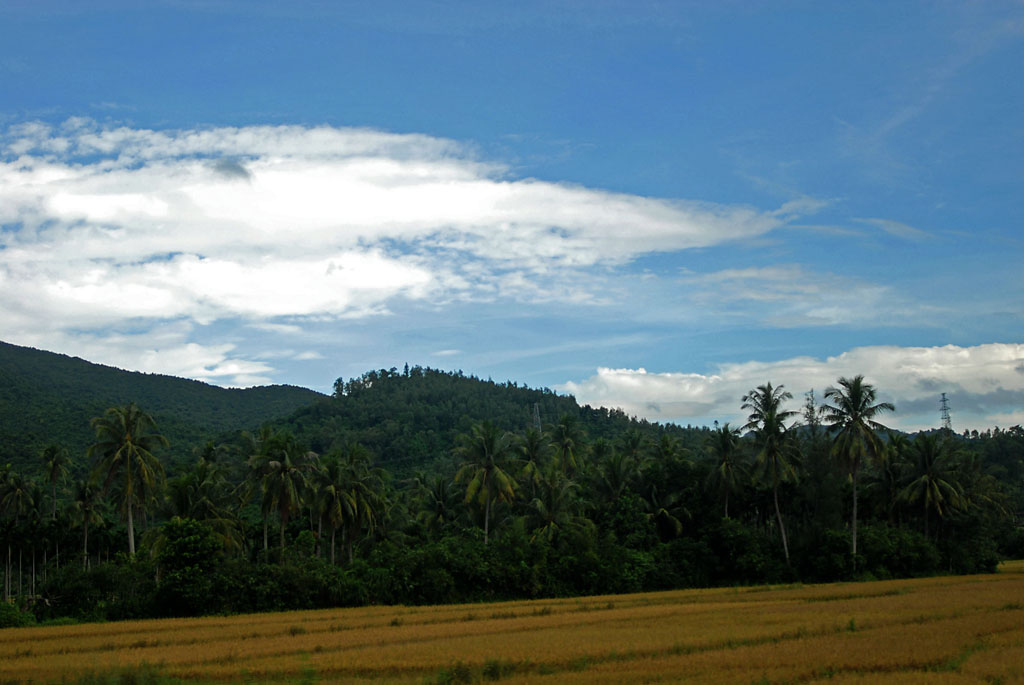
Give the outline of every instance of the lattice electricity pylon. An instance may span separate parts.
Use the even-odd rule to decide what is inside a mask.
[[[942,427],[944,430],[952,432],[951,418],[948,401],[945,393],[941,393],[941,415]]]

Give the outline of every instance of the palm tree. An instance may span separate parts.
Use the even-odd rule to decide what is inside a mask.
[[[550,432],[552,440],[551,444],[555,449],[559,465],[564,474],[576,470],[582,465],[581,456],[584,439],[582,430],[578,425],[576,417],[569,414],[563,414],[560,418],[558,423],[550,427]]]
[[[739,491],[747,476],[747,468],[742,459],[739,430],[732,427],[727,423],[713,431],[707,447],[708,451],[714,459],[714,469],[707,475],[706,486],[710,489],[717,489],[722,495],[724,503],[723,518],[729,518],[729,494]]]
[[[67,448],[52,444],[44,449],[40,456],[44,466],[46,478],[51,486],[51,495],[52,505],[51,518],[55,521],[57,506],[56,488],[58,481],[67,477],[68,470],[71,460]]]
[[[858,494],[858,477],[860,466],[865,459],[876,460],[884,448],[876,432],[888,429],[874,419],[883,412],[896,410],[889,402],[876,402],[876,392],[874,386],[865,382],[862,374],[851,378],[840,377],[837,382],[839,387],[828,387],[824,395],[825,401],[820,410],[831,430],[835,431],[832,448],[832,455],[842,460],[849,471],[852,483],[851,555],[856,558],[857,548]]]
[[[264,424],[256,434],[242,432],[242,449],[248,470],[245,481],[240,491],[243,504],[248,502],[257,495],[261,495],[260,507],[263,529],[263,553],[269,552],[269,519],[272,509],[272,500],[262,497],[264,493],[263,479],[268,473],[270,460],[272,462],[271,452],[275,443],[285,438],[283,432],[276,433],[269,425]]]
[[[666,491],[660,488],[658,480],[651,480],[646,486],[642,500],[648,518],[654,525],[660,539],[665,542],[677,537],[682,534],[683,528],[682,518],[691,519],[691,514],[682,503],[678,492]]]
[[[456,483],[466,483],[466,503],[476,502],[484,506],[484,544],[488,543],[492,505],[495,500],[510,502],[514,499],[517,484],[513,477],[505,470],[507,461],[512,451],[510,434],[500,432],[489,420],[473,425],[470,435],[462,434],[458,437],[460,444],[456,449],[456,455],[465,460],[456,475]],[[571,450],[565,454],[567,459]]]
[[[284,551],[286,528],[291,515],[300,510],[303,500],[302,496],[306,489],[306,475],[315,468],[316,455],[301,448],[296,439],[289,434],[284,436],[274,445],[261,482],[264,508],[277,511],[280,521],[280,548]]]
[[[919,434],[912,443],[909,482],[900,494],[900,499],[911,504],[920,503],[923,511],[925,536],[929,535],[929,511],[934,511],[941,520],[951,508],[958,508],[961,503],[961,490],[957,481],[956,468],[948,439],[941,440],[932,434]]]
[[[592,524],[589,520],[579,514],[580,503],[576,496],[578,485],[563,474],[560,470],[551,469],[547,475],[542,477],[538,495],[530,504],[530,517],[533,533],[531,540],[541,538],[551,542],[558,533],[582,529]]]
[[[542,470],[545,466],[551,445],[540,431],[532,427],[527,429],[525,435],[516,442],[515,449],[522,463],[520,474],[531,484],[531,495],[536,496],[536,489],[540,482]]]
[[[191,519],[203,522],[210,526],[214,534],[227,550],[239,550],[242,545],[242,533],[240,523],[234,509],[234,495],[231,485],[227,479],[225,466],[221,463],[207,460],[205,456],[200,456],[197,462],[187,471],[168,483],[166,503],[168,516]]]
[[[373,457],[369,450],[357,443],[350,442],[338,453],[329,455],[317,481],[318,493],[323,505],[324,515],[331,528],[331,562],[335,564],[335,536],[338,529],[343,531],[346,556],[350,565],[354,561],[354,544],[364,531],[372,532],[379,522],[384,505],[384,471],[372,466]]]
[[[94,418],[91,422],[96,434],[96,441],[88,450],[89,457],[97,459],[93,469],[93,477],[103,477],[105,493],[116,482],[119,486],[119,497],[122,514],[127,523],[130,556],[135,556],[135,543],[133,511],[137,507],[144,507],[152,500],[157,489],[164,483],[164,468],[153,453],[157,448],[167,446],[169,441],[157,432],[154,419],[132,402],[126,406],[109,408],[102,417]]]
[[[22,475],[13,471],[7,466],[0,475],[0,511],[12,519],[7,536],[7,562],[5,576],[5,599],[9,600],[11,595],[12,557],[12,539],[17,532],[21,517],[30,513],[35,505],[34,490],[34,484]],[[19,543],[19,589],[21,584],[21,577],[20,564],[22,545]]]
[[[879,515],[884,515],[890,527],[896,525],[900,493],[903,488],[903,475],[908,463],[908,455],[910,451],[910,442],[904,434],[888,430],[887,439],[882,450],[877,459],[877,468],[868,474],[869,479],[866,488],[869,494],[869,499],[875,503],[875,512]]]
[[[83,526],[83,569],[88,568],[88,542],[90,525],[102,523],[103,519],[99,511],[99,503],[100,489],[97,484],[89,480],[80,480],[75,482],[72,492],[72,508],[74,520]]]
[[[442,531],[458,517],[457,509],[459,497],[450,479],[440,475],[436,475],[428,477],[419,473],[414,479],[419,509],[416,518],[431,533],[436,534]]]
[[[762,476],[770,480],[775,512],[787,565],[789,565],[788,541],[778,499],[778,487],[781,482],[796,479],[796,457],[787,433],[788,429],[785,422],[797,413],[781,409],[782,402],[793,398],[791,393],[784,391],[781,385],[774,389],[770,382],[750,391],[741,398],[741,408],[750,411],[745,428],[755,433],[755,442],[759,449],[756,459]]]
[[[601,499],[608,503],[614,502],[631,490],[639,479],[641,474],[640,467],[636,457],[624,452],[614,451],[607,459],[597,465],[593,481],[595,489]]]

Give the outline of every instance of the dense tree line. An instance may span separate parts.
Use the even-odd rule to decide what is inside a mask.
[[[165,470],[166,441],[153,417],[134,404],[113,407],[92,420],[93,443],[80,457],[55,444],[39,451],[34,479],[9,466],[0,470],[0,538],[4,546],[4,596],[40,618],[100,619],[380,603],[424,603],[619,592],[730,584],[806,581],[992,571],[1000,557],[1024,554],[1021,528],[1024,431],[1020,427],[959,435],[940,431],[909,436],[886,430],[883,416],[892,410],[861,377],[838,379],[817,405],[812,391],[800,407],[784,388],[765,383],[737,399],[749,416],[744,427],[679,428],[631,420],[620,412],[577,407],[572,398],[423,368],[374,372],[336,385],[336,395],[274,425],[195,449],[189,466]],[[30,617],[7,607],[8,623]]]

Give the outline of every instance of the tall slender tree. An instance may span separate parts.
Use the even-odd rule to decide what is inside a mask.
[[[82,479],[74,483],[72,493],[72,504],[73,520],[81,525],[83,530],[83,540],[82,557],[83,569],[87,569],[89,564],[89,530],[91,525],[102,523],[103,519],[99,509],[99,501],[100,489],[96,483],[87,479]]]
[[[883,412],[896,410],[890,402],[876,402],[876,391],[873,385],[865,382],[862,374],[851,378],[842,377],[837,380],[838,387],[828,387],[824,393],[825,402],[820,411],[833,434],[832,454],[844,463],[850,475],[852,485],[851,554],[855,559],[857,552],[858,489],[858,477],[861,466],[867,460],[877,461],[883,450],[883,443],[877,432],[888,429],[875,419]]]
[[[96,440],[90,447],[87,454],[95,460],[92,476],[103,479],[105,492],[110,490],[111,486],[117,484],[121,511],[128,526],[129,556],[135,556],[134,509],[147,506],[153,499],[156,491],[163,484],[165,476],[163,466],[153,452],[168,445],[166,438],[158,433],[153,418],[131,402],[126,406],[109,408],[103,416],[92,419]]]
[[[929,518],[932,511],[941,519],[952,509],[960,507],[962,499],[962,492],[958,482],[955,462],[948,438],[939,438],[932,434],[921,434],[915,437],[911,446],[911,464],[909,474],[909,482],[900,494],[901,500],[913,504],[919,504],[922,508],[924,535],[929,536]]]
[[[564,474],[572,474],[582,466],[582,451],[584,444],[583,432],[575,416],[568,414],[563,414],[557,423],[550,427],[551,443],[554,448],[559,465]]]
[[[510,434],[501,432],[489,420],[472,426],[471,433],[460,435],[456,455],[464,460],[456,475],[456,482],[466,486],[466,503],[476,502],[484,506],[484,543],[488,544],[492,506],[495,501],[513,501],[518,485],[507,469],[512,449]]]
[[[68,473],[68,468],[71,462],[68,450],[60,445],[52,444],[45,447],[40,456],[43,463],[46,478],[51,487],[51,519],[56,521],[57,507],[57,501],[56,490],[58,482],[67,477]]]
[[[277,511],[280,521],[280,548],[284,550],[286,528],[291,516],[300,510],[303,502],[302,497],[306,490],[306,478],[316,467],[316,455],[302,448],[293,436],[287,435],[275,445],[262,480],[263,501],[272,509]]]
[[[5,600],[9,600],[12,592],[11,578],[13,574],[12,555],[12,538],[19,534],[19,526],[22,517],[28,515],[35,503],[33,483],[22,475],[6,467],[0,474],[0,512],[9,518],[7,529],[7,560],[5,578]],[[21,545],[19,541],[19,590],[21,585]]]
[[[713,431],[707,445],[707,449],[714,459],[713,468],[709,473],[706,482],[708,488],[717,490],[722,496],[724,508],[723,517],[729,519],[729,500],[730,494],[738,492],[747,477],[747,467],[742,458],[739,430],[732,427],[727,423]]]
[[[769,382],[750,391],[741,398],[742,409],[750,411],[745,428],[754,432],[756,444],[758,448],[757,461],[761,473],[771,484],[775,513],[787,566],[790,562],[787,536],[778,498],[778,490],[781,482],[794,480],[797,474],[796,467],[797,456],[787,432],[786,422],[797,412],[782,409],[782,404],[793,397],[790,393],[783,390],[783,386],[774,387]]]

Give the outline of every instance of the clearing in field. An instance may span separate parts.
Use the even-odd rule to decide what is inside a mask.
[[[1024,561],[1002,565],[1000,574],[825,585],[734,588],[438,607],[376,607],[191,619],[179,619],[0,630],[0,682],[57,682],[148,665],[170,678],[203,681],[305,681],[391,683],[501,681],[507,683],[785,682],[1024,683]]]

